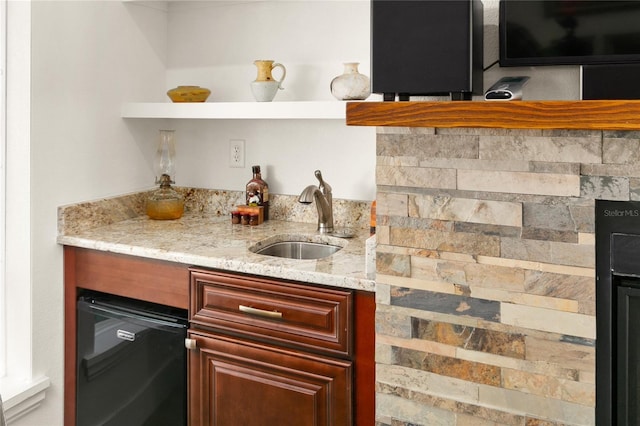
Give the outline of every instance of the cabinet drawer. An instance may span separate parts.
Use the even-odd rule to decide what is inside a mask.
[[[232,334],[297,348],[346,357],[352,357],[352,328],[353,292],[348,290],[329,289],[259,277],[239,275],[196,269],[191,269],[191,294],[189,314],[192,327],[202,327],[211,328]]]

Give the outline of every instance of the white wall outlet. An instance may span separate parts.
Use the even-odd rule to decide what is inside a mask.
[[[229,167],[238,168],[243,168],[245,164],[245,140],[239,139],[231,139],[229,142]]]

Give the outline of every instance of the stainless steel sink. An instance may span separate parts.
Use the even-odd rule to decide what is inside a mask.
[[[342,249],[342,247],[340,246],[329,244],[304,241],[282,241],[270,244],[262,248],[256,250],[255,253],[265,255],[293,259],[319,259],[327,257]]]

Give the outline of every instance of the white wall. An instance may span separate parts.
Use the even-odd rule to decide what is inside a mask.
[[[50,376],[52,383],[42,407],[17,422],[20,426],[44,426],[61,425],[63,416],[63,291],[62,248],[56,244],[56,210],[59,205],[129,192],[148,187],[152,172],[147,162],[154,150],[154,146],[138,142],[137,137],[118,116],[123,97],[145,99],[164,86],[166,16],[162,12],[116,1],[108,2],[90,2],[34,1],[32,5],[32,27],[31,202],[33,317],[34,368],[37,374]]]
[[[262,122],[202,122],[190,121],[166,123],[161,120],[124,120],[119,117],[120,103],[128,101],[164,101],[170,75],[169,55],[167,41],[167,13],[159,3],[148,5],[116,1],[34,1],[32,5],[32,118],[31,141],[32,163],[32,260],[34,368],[36,373],[49,376],[52,382],[43,406],[15,423],[21,426],[46,426],[63,424],[63,286],[62,249],[55,243],[57,206],[151,188],[153,180],[152,160],[156,145],[157,130],[170,124],[178,130],[178,184],[210,188],[241,189],[250,177],[250,165],[262,164],[275,193],[298,193],[306,184],[314,182],[313,169],[321,168],[339,198],[372,199],[375,189],[375,141],[372,129],[349,129],[338,121],[330,124],[308,121],[286,123]],[[228,169],[227,143],[229,137],[242,137],[247,139],[247,160],[245,169]],[[342,73],[342,59],[331,64],[331,74]],[[357,55],[367,59],[368,47]],[[365,141],[362,134],[371,136]]]
[[[241,189],[249,177],[251,164],[261,164],[274,193],[295,194],[314,180],[313,171],[319,167],[339,198],[370,200],[375,195],[375,129],[348,128],[336,122],[200,121],[123,120],[119,116],[120,104],[127,101],[166,101],[165,90],[180,84],[196,84],[212,88],[212,100],[249,100],[248,84],[254,77],[253,59],[274,59],[285,64],[289,71],[284,90],[276,100],[332,99],[327,88],[332,77],[341,73],[343,61],[361,61],[361,72],[369,74],[369,14],[367,1],[295,1],[283,10],[284,2],[254,4],[250,7],[242,2],[214,2],[225,7],[198,2],[171,6],[168,22],[163,2],[136,3],[116,1],[32,1],[32,176],[31,180],[32,282],[34,298],[33,339],[36,373],[47,375],[53,380],[43,407],[16,423],[20,426],[48,426],[62,424],[63,360],[63,276],[61,247],[55,243],[57,206],[151,188],[154,174],[151,165],[158,129],[170,125],[178,130],[178,181],[179,185],[224,189]],[[540,98],[567,87],[573,87],[575,78],[554,70],[523,70],[535,73],[529,87],[540,87]],[[485,0],[487,20],[486,66],[497,57],[497,0]],[[245,169],[229,169],[227,162],[228,139],[246,138],[247,156]],[[489,85],[501,75],[522,73],[519,69],[500,70],[494,67],[484,77]]]
[[[256,68],[252,63],[257,59],[271,59],[283,64],[288,70],[282,89],[273,101],[323,100],[337,102],[331,95],[329,87],[332,78],[343,73],[343,62],[360,62],[360,72],[369,75],[369,0],[345,1],[181,2],[171,4],[169,16],[169,40],[166,89],[189,84],[199,85],[211,89],[210,101],[253,101],[249,83],[256,78]],[[269,121],[204,121],[195,120],[170,123],[176,130],[178,158],[176,181],[179,185],[242,190],[251,175],[251,165],[262,165],[263,178],[269,183],[271,192],[278,194],[299,194],[308,184],[317,183],[313,173],[317,169],[322,170],[323,176],[333,187],[334,197],[361,200],[372,200],[375,196],[375,128],[347,127],[339,120]],[[245,139],[246,159],[244,168],[229,168],[229,139]],[[274,70],[274,77],[280,78],[280,70]],[[167,99],[162,92],[161,100]]]

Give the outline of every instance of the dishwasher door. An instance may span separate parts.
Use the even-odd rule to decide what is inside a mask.
[[[178,426],[187,424],[186,351],[184,344],[187,328],[186,311],[122,298],[93,294],[80,297],[77,304],[77,426],[111,425],[124,426]]]

